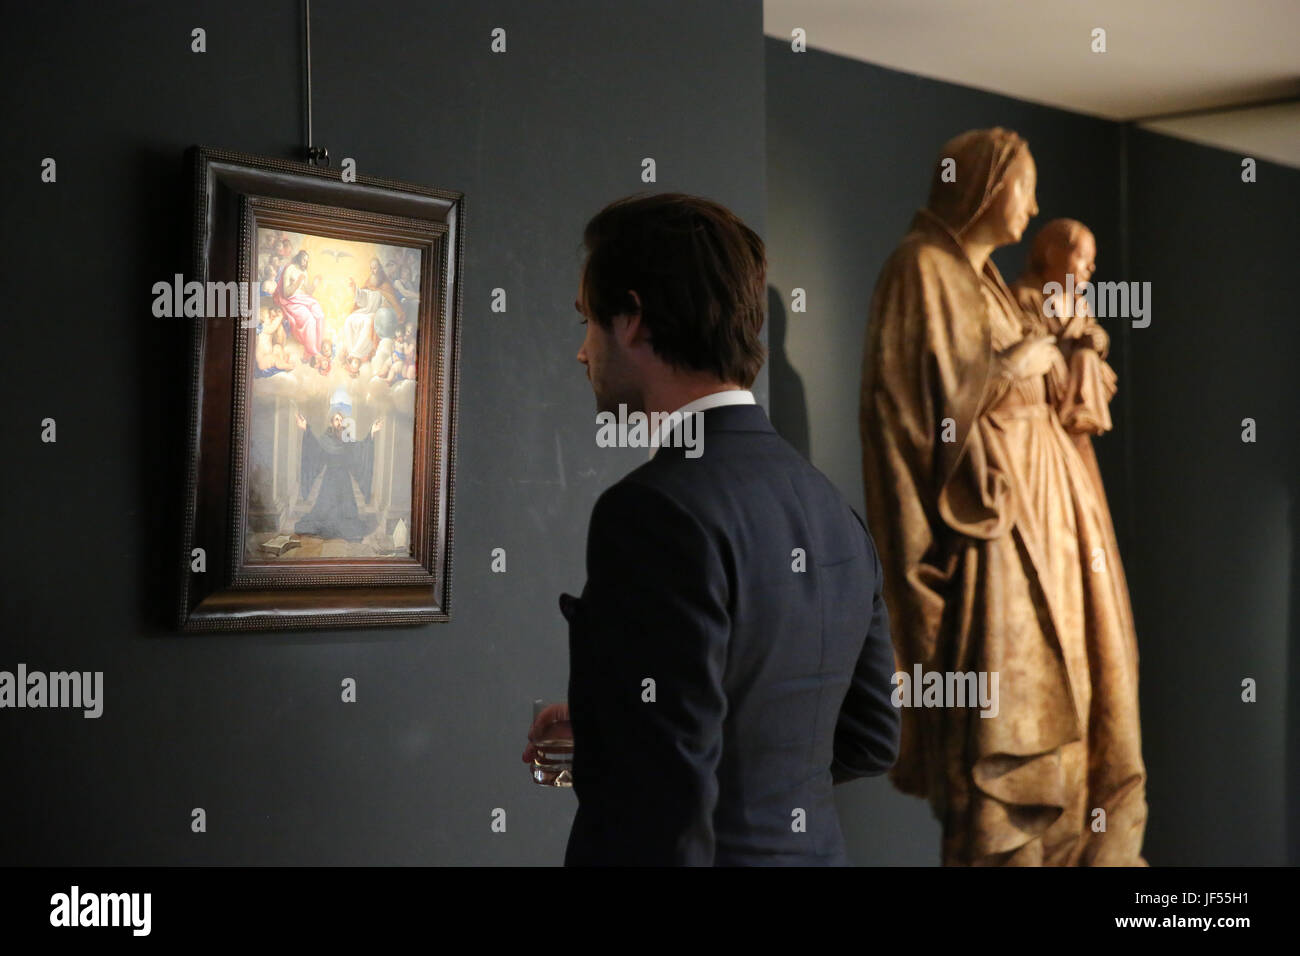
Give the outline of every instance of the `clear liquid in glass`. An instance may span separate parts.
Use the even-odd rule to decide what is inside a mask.
[[[532,776],[535,783],[545,786],[560,787],[572,787],[573,738],[547,738],[535,742],[537,753],[532,766]]]

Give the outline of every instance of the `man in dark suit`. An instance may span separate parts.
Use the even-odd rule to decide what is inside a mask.
[[[556,735],[555,721],[569,720],[574,741],[573,785],[579,804],[567,847],[566,865],[649,865],[848,864],[832,794],[832,783],[885,772],[896,759],[900,718],[891,701],[894,660],[875,547],[864,524],[827,479],[778,436],[748,390],[761,367],[766,265],[762,240],[730,212],[706,199],[673,194],[622,199],[601,211],[585,229],[587,257],[576,305],[588,328],[578,359],[585,366],[601,412],[679,412],[697,419],[664,422],[651,459],[601,495],[590,518],[586,585],[579,599],[563,594],[560,607],[571,625],[569,700],[536,720],[529,739]]]

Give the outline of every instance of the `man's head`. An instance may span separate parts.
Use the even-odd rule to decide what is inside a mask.
[[[760,338],[765,302],[766,261],[763,241],[728,209],[705,199],[677,193],[623,198],[602,209],[588,224],[583,236],[587,254],[575,307],[583,316],[588,332],[577,357],[587,368],[600,411],[615,411],[623,403],[632,411],[644,411],[646,391],[671,380],[750,388],[766,356]]]

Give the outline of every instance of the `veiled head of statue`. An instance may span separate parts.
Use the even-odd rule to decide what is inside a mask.
[[[927,208],[959,239],[975,238],[997,246],[1019,241],[1031,217],[1038,212],[1035,199],[1036,169],[1026,141],[1013,131],[997,127],[964,132],[943,145],[935,170]]]

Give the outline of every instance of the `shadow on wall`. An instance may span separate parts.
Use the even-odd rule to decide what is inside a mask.
[[[781,293],[773,286],[768,286],[768,345],[769,353],[768,363],[770,395],[770,419],[777,432],[807,459],[811,460],[809,420],[804,386],[801,378],[790,362],[785,349],[787,318]]]

